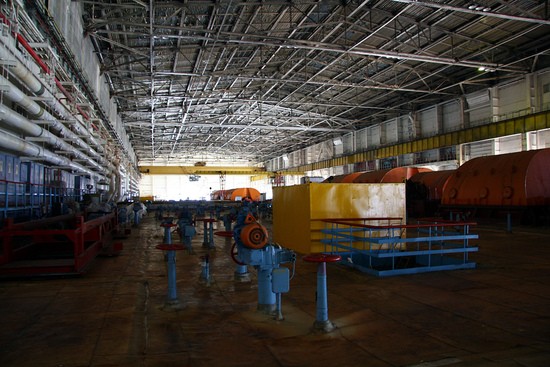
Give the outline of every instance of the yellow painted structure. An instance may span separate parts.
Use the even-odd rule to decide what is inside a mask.
[[[308,184],[273,188],[273,240],[278,244],[302,254],[324,252],[324,245],[319,241],[324,235],[319,231],[326,225],[317,219],[352,218],[397,217],[402,218],[404,224],[406,214],[405,195],[405,183],[368,184],[328,183],[310,183]]]
[[[265,168],[261,167],[227,166],[222,167],[220,166],[147,166],[140,166],[139,169],[141,174],[162,175],[170,175],[174,174],[181,175],[186,175],[197,174],[204,175],[211,174],[252,175],[263,173],[265,173]]]

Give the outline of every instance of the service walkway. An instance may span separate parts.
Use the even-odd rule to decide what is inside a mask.
[[[151,215],[124,242],[124,250],[119,257],[97,258],[87,275],[75,278],[8,280],[0,280],[0,367],[66,367],[97,366],[138,367],[187,366],[191,367],[234,366],[270,367],[275,366],[366,366],[370,367],[421,366],[550,367],[550,231],[516,227],[511,235],[502,228],[477,227],[479,251],[470,257],[478,264],[477,269],[377,278],[343,266],[328,264],[328,291],[329,317],[337,328],[328,334],[312,333],[311,328],[315,319],[316,265],[298,260],[289,291],[282,299],[283,322],[256,311],[257,294],[254,276],[251,283],[234,282],[234,266],[229,254],[230,242],[216,236],[215,251],[210,252],[210,285],[201,280],[201,258],[206,252],[200,232],[193,242],[194,254],[177,253],[177,291],[183,307],[179,312],[162,310],[167,293],[166,269],[162,253],[154,247],[162,241],[162,229]]]

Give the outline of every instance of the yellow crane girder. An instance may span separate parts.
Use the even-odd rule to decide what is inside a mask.
[[[253,175],[265,173],[265,168],[261,167],[231,166],[139,166],[139,170],[141,174],[160,175],[209,175],[207,174],[216,175],[222,174],[239,175]]]

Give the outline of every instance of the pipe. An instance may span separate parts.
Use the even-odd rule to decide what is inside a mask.
[[[46,90],[38,78],[34,77],[33,70],[29,70],[15,55],[15,52],[9,49],[7,45],[0,43],[0,59],[14,61],[14,65],[9,70],[25,84],[36,95],[44,97],[45,102],[63,119],[68,120],[74,118],[66,106],[61,103],[47,88]],[[79,124],[75,124],[73,127],[78,135],[84,136],[84,138],[100,152],[104,151],[103,145],[96,140],[85,127]],[[34,72],[38,73],[38,69]]]
[[[3,126],[8,128],[8,129],[17,131],[32,137],[37,137],[45,139],[47,143],[55,148],[64,150],[72,153],[77,158],[85,161],[101,172],[106,173],[108,169],[96,162],[77,149],[48,131],[37,125],[31,122],[21,115],[3,105],[0,105],[0,120]]]
[[[85,142],[82,139],[61,123],[52,115],[31,99],[4,77],[0,75],[0,83],[7,87],[8,90],[4,92],[4,96],[8,99],[24,108],[31,116],[37,119],[41,118],[50,122],[50,127],[63,137],[69,139],[83,150],[89,155],[93,156],[105,167],[109,166],[111,170],[115,170],[114,166],[93,149]],[[22,119],[22,116],[17,116]]]
[[[21,34],[17,33],[12,30],[13,35],[22,46],[28,51],[31,56],[46,73],[46,74],[51,75],[52,73],[48,66],[46,65],[40,57],[28,43]],[[74,103],[74,97],[66,90],[58,79],[53,75],[55,83],[61,92],[68,98],[69,102]],[[80,114],[87,120],[91,119],[82,109],[80,106],[76,105],[76,107]],[[0,18],[9,26],[11,25],[10,22],[4,14],[0,12]],[[92,124],[93,127],[97,130],[96,126]]]
[[[104,176],[100,175],[97,173],[67,158],[59,156],[56,154],[39,146],[23,140],[5,131],[0,130],[0,148],[15,152],[26,156],[38,158],[53,164],[70,168],[81,173],[83,173],[99,179],[104,179]]]

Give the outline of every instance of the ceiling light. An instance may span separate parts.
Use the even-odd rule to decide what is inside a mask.
[[[489,7],[480,5],[476,3],[471,3],[467,8],[470,10],[480,11],[487,12],[491,10],[491,8]]]

